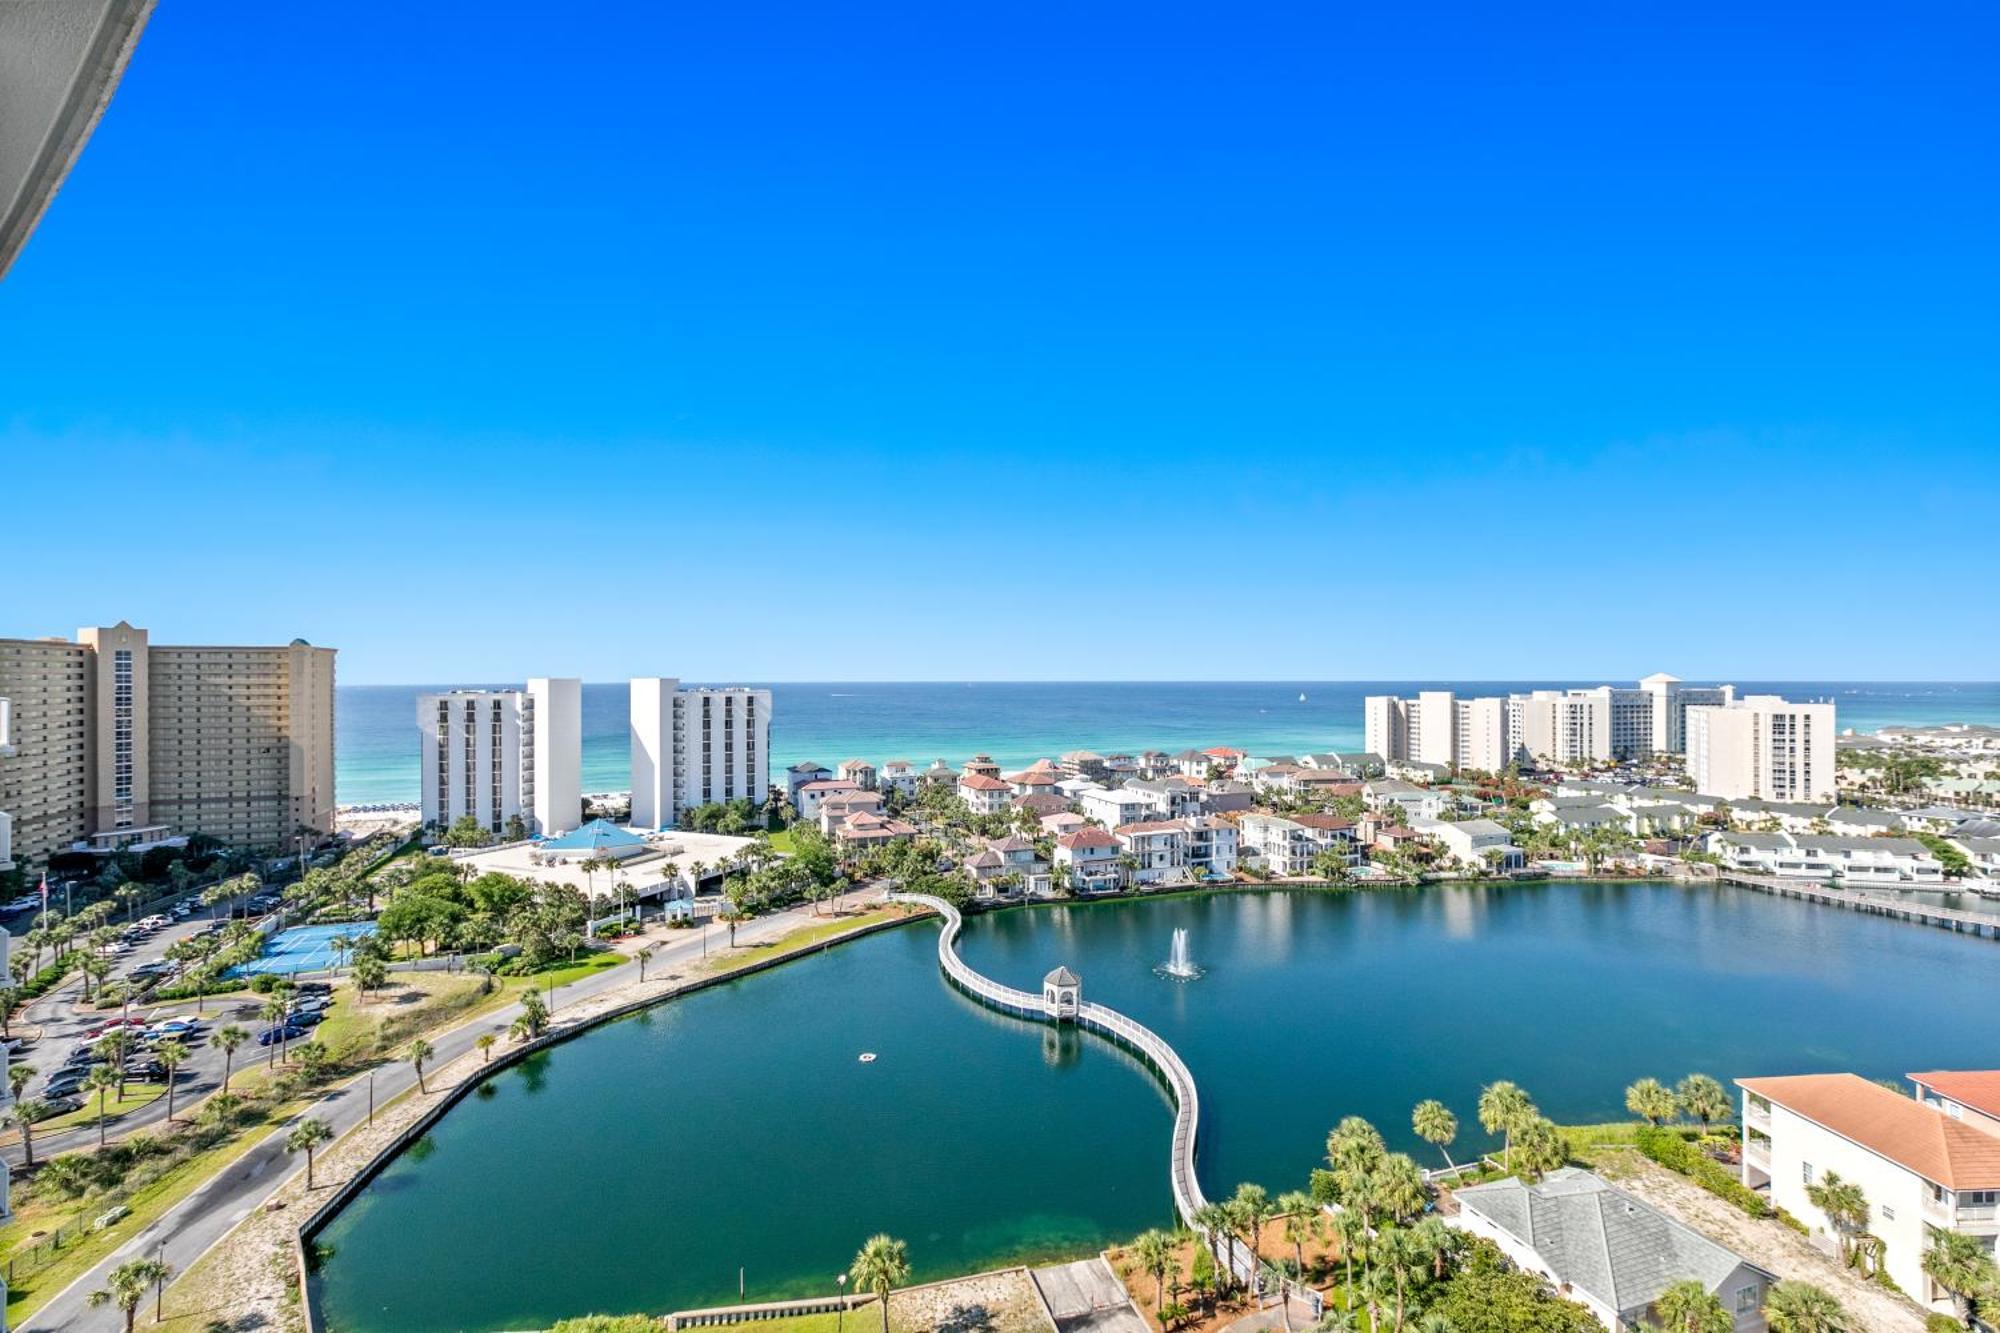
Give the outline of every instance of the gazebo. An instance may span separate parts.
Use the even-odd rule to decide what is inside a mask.
[[[1080,1012],[1080,978],[1065,966],[1059,966],[1045,976],[1043,987],[1043,1003],[1047,1017],[1057,1021],[1077,1019]]]

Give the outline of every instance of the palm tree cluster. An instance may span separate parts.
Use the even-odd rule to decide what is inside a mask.
[[[1929,1233],[1929,1244],[1921,1265],[1924,1273],[1952,1296],[1961,1317],[1968,1327],[1974,1327],[1976,1318],[2000,1311],[2000,1269],[1979,1238],[1959,1232],[1933,1229]]]
[[[1503,1135],[1503,1168],[1533,1181],[1567,1162],[1567,1145],[1556,1125],[1542,1114],[1527,1093],[1515,1083],[1503,1079],[1482,1089],[1477,1105],[1478,1118],[1486,1133]]]
[[[1650,1077],[1639,1079],[1626,1089],[1625,1102],[1628,1111],[1657,1127],[1681,1115],[1698,1121],[1705,1132],[1716,1120],[1727,1120],[1733,1109],[1733,1102],[1721,1083],[1709,1075],[1692,1072],[1671,1089],[1658,1080]]]

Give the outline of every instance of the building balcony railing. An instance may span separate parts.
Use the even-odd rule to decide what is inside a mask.
[[[1747,1109],[1744,1116],[1744,1121],[1747,1126],[1769,1132],[1771,1126],[1771,1118],[1768,1110],[1760,1110],[1753,1106]]]

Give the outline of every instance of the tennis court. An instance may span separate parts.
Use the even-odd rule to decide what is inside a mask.
[[[376,926],[372,921],[332,925],[296,927],[277,932],[266,940],[263,954],[250,962],[230,969],[227,976],[238,977],[267,973],[290,974],[326,970],[344,964],[345,960],[333,947],[332,940],[343,936],[354,939],[375,933]]]

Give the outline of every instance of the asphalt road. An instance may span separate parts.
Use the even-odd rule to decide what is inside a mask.
[[[283,1140],[293,1121],[276,1129],[235,1162],[138,1233],[20,1325],[21,1330],[122,1330],[122,1318],[112,1307],[89,1308],[87,1295],[103,1286],[112,1268],[138,1256],[163,1258],[177,1274],[187,1270],[304,1164],[284,1149]],[[369,1102],[368,1077],[334,1087],[298,1119],[315,1116],[326,1121],[338,1137],[366,1121]],[[504,1036],[520,1008],[510,1006],[431,1039],[438,1068],[473,1049],[477,1036],[490,1031]],[[635,966],[628,962],[555,989],[554,1013],[559,1021],[569,1005],[632,980]],[[702,931],[664,932],[652,940],[657,951],[647,971],[666,970],[702,956]],[[811,919],[809,909],[800,907],[738,927],[738,942],[765,941]],[[406,1060],[377,1067],[373,1076],[375,1101],[383,1104],[417,1084],[414,1073]],[[712,926],[709,949],[727,948],[726,926]],[[844,901],[855,904],[874,894],[857,890]]]

